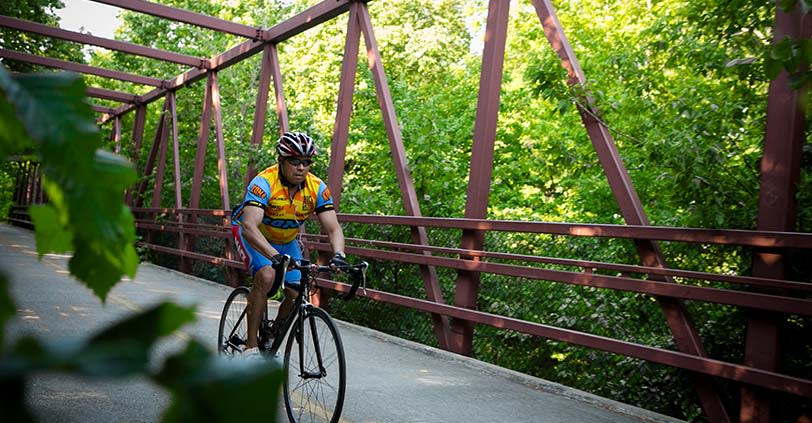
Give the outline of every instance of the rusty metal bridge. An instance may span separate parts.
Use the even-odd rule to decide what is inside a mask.
[[[477,324],[597,349],[682,369],[689,373],[706,417],[711,422],[767,422],[781,394],[812,398],[812,381],[782,373],[779,319],[788,315],[812,317],[812,283],[787,279],[790,260],[812,252],[812,234],[795,232],[796,194],[805,124],[803,115],[784,71],[770,84],[761,173],[757,230],[711,229],[651,226],[612,137],[587,94],[578,109],[626,225],[490,220],[487,215],[510,1],[489,0],[464,218],[422,217],[367,3],[353,0],[326,0],[270,28],[253,27],[141,0],[93,0],[102,3],[245,38],[242,43],[212,58],[195,57],[70,31],[0,15],[0,26],[187,66],[191,69],[167,80],[78,64],[0,48],[2,58],[155,87],[143,96],[90,87],[87,96],[121,102],[118,108],[95,106],[99,125],[113,124],[112,137],[121,152],[135,151],[133,161],[139,163],[148,105],[163,98],[162,112],[142,174],[144,182],[127,192],[126,199],[137,218],[136,225],[145,238],[142,246],[161,254],[177,256],[180,270],[188,272],[195,261],[242,270],[231,248],[226,219],[231,208],[217,73],[253,55],[262,55],[251,143],[261,145],[271,88],[280,132],[290,130],[277,45],[339,15],[349,14],[327,180],[339,208],[361,35],[374,82],[405,211],[403,216],[338,214],[342,224],[405,229],[410,233],[411,243],[349,238],[347,253],[371,260],[415,267],[423,279],[424,295],[418,297],[369,288],[366,298],[430,314],[437,346],[460,355],[471,355]],[[643,294],[658,301],[678,350],[670,350],[481,311],[476,308],[483,273]],[[515,254],[485,248],[488,235],[518,233],[628,240],[635,245],[640,265]],[[709,357],[684,301],[708,302],[747,310],[748,321],[742,362],[729,362]],[[657,244],[661,242],[734,246],[753,251],[751,276],[673,268]],[[176,91],[204,78],[206,83],[190,197],[184,202],[181,191]],[[569,85],[585,85],[586,79],[550,0],[531,0],[545,35],[567,72]],[[27,205],[47,201],[39,183],[40,173],[36,163],[21,163],[9,222],[28,225]],[[200,195],[212,119],[214,123],[222,207],[215,209],[200,209]],[[812,17],[797,6],[793,12],[776,11],[774,39],[812,37]],[[169,146],[174,150],[174,204],[161,204]],[[740,401],[732,406],[714,382],[721,378],[740,385]],[[454,274],[453,302],[446,302],[437,269]],[[134,111],[131,146],[122,148],[122,117]],[[457,233],[454,246],[433,244],[430,234],[441,229]],[[330,251],[322,234],[303,234],[310,251]],[[195,248],[204,237],[222,245],[218,254],[202,252]],[[725,283],[734,288],[710,287],[706,284],[676,283],[674,279]],[[157,233],[174,234],[170,244],[154,242]],[[145,208],[149,177],[153,177],[151,204]],[[232,284],[239,283],[239,271],[228,272]],[[329,283],[329,287],[340,292],[346,287],[339,283]],[[250,167],[246,181],[257,173]]]

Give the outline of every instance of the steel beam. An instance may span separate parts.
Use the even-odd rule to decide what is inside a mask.
[[[135,207],[141,207],[143,203],[148,181],[148,177],[152,174],[156,157],[160,148],[163,131],[164,133],[165,120],[164,116],[168,109],[168,101],[165,99],[158,122],[152,144],[144,168],[142,180],[133,203]]]
[[[264,31],[262,35],[262,41],[246,41],[209,60],[207,69],[219,71],[257,53],[263,49],[266,42],[270,42],[276,44],[315,26],[347,11],[354,0],[326,0],[287,20]],[[156,100],[164,95],[167,89],[176,89],[184,85],[193,83],[205,77],[206,73],[201,69],[193,69],[167,81],[166,89],[156,89],[142,96],[144,102],[148,103]],[[123,106],[117,109],[117,113],[121,114],[132,110],[132,106]]]
[[[389,141],[392,158],[406,214],[412,216],[422,216],[413,180],[408,165],[408,161],[386,76],[366,3],[358,2],[356,18],[364,38],[367,54],[367,62],[373,77],[382,118]],[[420,266],[421,274],[428,299],[435,302],[445,303],[436,270],[433,266]],[[441,348],[448,351],[450,340],[450,325],[448,319],[440,315],[432,315],[434,332]],[[430,245],[425,227],[413,226],[411,230],[412,241],[419,245]],[[432,255],[427,251],[423,251],[424,255]]]
[[[210,72],[207,81],[204,92],[203,107],[201,114],[200,125],[198,135],[198,139],[195,164],[189,203],[189,208],[198,208],[205,164],[205,159],[211,123],[211,104],[212,76],[213,72]]]
[[[812,381],[782,374],[766,371],[760,369],[697,356],[645,345],[622,341],[586,333],[487,313],[408,297],[367,288],[365,292],[356,292],[357,296],[419,310],[447,315],[456,319],[463,319],[482,324],[573,344],[688,370],[737,382],[761,386],[774,390],[808,398],[812,397]],[[324,279],[318,279],[319,285],[346,293],[349,289],[348,285]],[[347,249],[350,253],[365,256],[381,255],[376,250]]]
[[[93,75],[105,78],[145,85],[160,87],[164,86],[165,82],[161,79],[149,77],[123,72],[100,68],[78,63],[33,55],[6,49],[0,47],[0,57],[33,64],[85,74]]]
[[[488,9],[476,115],[474,127],[473,141],[465,210],[465,218],[486,218],[493,164],[493,154],[500,99],[506,38],[509,16],[509,2],[501,0],[490,0]],[[455,306],[476,309],[480,280],[480,273],[462,270],[457,274],[455,297]],[[454,320],[452,324],[452,351],[468,356],[472,355],[472,345],[474,326],[470,321]],[[481,250],[484,244],[484,232],[476,231],[462,231],[461,247],[465,249]]]
[[[681,228],[633,225],[598,224],[514,221],[479,219],[365,215],[351,214],[353,215],[341,215],[343,220],[360,223],[384,225],[421,226],[478,231],[493,231],[539,233],[559,235],[631,239],[640,239],[722,245],[738,245],[752,247],[781,248],[812,248],[812,234],[808,233],[722,229]]]
[[[133,126],[132,135],[132,143],[131,160],[137,172],[139,168],[140,154],[145,123],[146,111],[147,104],[139,104],[136,109],[136,113]],[[127,189],[125,196],[127,204],[134,205],[133,200],[133,190],[137,187],[134,185]]]
[[[171,111],[171,105],[173,92],[166,93],[165,110],[161,117],[162,125],[159,125],[161,130],[160,135],[157,169],[155,175],[152,202],[152,207],[160,207],[162,198],[163,182],[165,176],[167,157],[169,125],[166,121]]]
[[[268,46],[270,54],[270,62],[273,79],[274,89],[276,104],[276,110],[279,127],[279,131],[280,135],[288,131],[289,131],[289,121],[283,87],[283,80],[281,72],[277,49],[275,44],[270,43]]]
[[[769,85],[763,155],[760,164],[760,191],[757,221],[757,230],[793,231],[796,224],[796,188],[800,174],[802,149],[805,128],[804,113],[801,104],[803,91],[790,88],[790,74],[784,69]],[[747,326],[744,361],[746,365],[774,372],[780,365],[780,336],[779,331],[781,316],[768,313],[750,313]],[[772,421],[772,402],[769,394],[745,386],[741,392],[741,405],[739,418],[742,423],[767,423]],[[778,279],[785,279],[788,263],[784,250],[755,250],[752,261],[754,276]],[[792,12],[785,12],[776,6],[774,44],[788,37],[798,40],[812,32],[809,27],[803,27],[804,14],[799,3]]]
[[[268,93],[270,88],[271,68],[271,54],[272,44],[266,44],[264,48],[260,64],[260,70],[258,90],[257,90],[254,116],[251,139],[251,145],[258,148],[263,142],[267,110]],[[255,166],[255,158],[249,155],[248,160],[248,164],[244,180],[246,187],[257,173]]]
[[[344,51],[340,74],[336,113],[331,146],[327,182],[330,188],[337,211],[340,210],[344,171],[344,163],[349,133],[349,129],[358,59],[359,46],[361,34],[357,18],[357,6],[355,3],[350,9],[347,31],[345,37]]]
[[[107,107],[94,104],[92,104],[91,107],[94,111],[100,113],[104,113],[110,115],[114,114],[115,110],[114,108]]]
[[[213,73],[212,90],[212,108],[215,125],[215,132],[218,157],[218,162],[219,182],[222,206],[225,209],[230,209],[227,173],[227,158],[225,154],[224,135],[223,130],[221,104],[219,89],[219,85],[216,72]]]
[[[103,38],[81,33],[61,29],[38,23],[0,15],[0,26],[74,42],[92,45],[144,57],[195,67],[204,68],[208,67],[208,60],[200,58],[125,42]]]
[[[119,154],[121,150],[121,124],[122,124],[120,116],[115,116],[113,127],[111,133],[111,140],[114,144],[114,153]]]
[[[181,22],[201,27],[244,37],[254,39],[258,39],[261,33],[260,28],[229,21],[214,17],[186,10],[140,0],[90,0],[92,1],[130,10],[174,21]]]
[[[139,102],[139,96],[137,95],[101,88],[91,87],[87,87],[86,91],[88,96],[120,102],[134,104]]]

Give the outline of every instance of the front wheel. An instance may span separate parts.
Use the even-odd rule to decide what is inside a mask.
[[[231,293],[225,303],[220,321],[218,335],[218,352],[222,355],[229,356],[240,353],[245,347],[248,332],[247,327],[247,302],[249,289],[245,287],[237,287]]]
[[[346,367],[343,346],[339,334],[333,321],[325,311],[314,307],[306,310],[301,318],[295,322],[286,346],[284,361],[286,372],[284,391],[285,405],[290,421],[295,423],[306,422],[338,422],[343,406],[346,381]]]

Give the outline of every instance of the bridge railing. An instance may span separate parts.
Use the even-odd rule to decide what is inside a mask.
[[[518,279],[524,282],[578,286],[584,289],[606,289],[654,298],[666,298],[713,304],[755,312],[807,317],[812,316],[812,283],[737,275],[727,271],[708,271],[654,267],[576,258],[568,258],[500,251],[484,251],[455,248],[463,230],[478,230],[497,237],[501,234],[533,234],[543,237],[575,239],[585,237],[613,242],[631,242],[641,239],[695,245],[703,249],[708,246],[729,247],[736,255],[754,248],[807,254],[812,251],[812,234],[779,232],[592,224],[582,224],[339,214],[347,236],[347,253],[384,266],[393,265],[419,272],[417,266],[430,266],[440,269],[444,297],[453,298],[453,275],[460,270],[491,276]],[[395,283],[382,290],[373,278],[369,288],[358,295],[369,300],[496,328],[568,343],[805,397],[812,398],[812,380],[763,370],[734,362],[688,354],[669,349],[591,333],[557,325],[512,316],[510,298],[501,308],[484,306],[477,310],[426,300],[413,285],[403,290]],[[226,220],[228,210],[180,209],[134,209],[137,227],[145,234],[141,246],[157,252],[233,269],[243,269],[243,263],[228,257],[230,233]],[[203,253],[182,243],[181,235],[208,238],[221,249]],[[326,236],[315,233],[304,233],[302,239],[312,252],[331,251]],[[432,245],[417,245],[406,241],[411,227],[427,227]],[[321,287],[337,291],[347,291],[347,285],[332,280],[319,280]],[[377,240],[354,237],[354,233],[371,233],[363,228],[375,228]],[[648,279],[650,275],[666,276],[678,282]],[[163,245],[148,238],[164,234]],[[492,298],[485,287],[479,296]]]

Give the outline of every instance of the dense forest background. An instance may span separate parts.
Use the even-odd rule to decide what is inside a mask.
[[[632,2],[616,0],[558,0],[553,2],[587,79],[602,120],[609,127],[653,226],[754,229],[758,202],[758,181],[768,84],[778,64],[812,59],[812,43],[771,48],[776,3],[765,0],[653,0]],[[423,215],[461,218],[464,212],[487,1],[468,1],[375,0],[368,4]],[[579,95],[565,84],[566,74],[548,43],[530,1],[512,1],[488,217],[492,219],[623,224],[619,210],[574,105]],[[485,327],[477,327],[474,357],[687,420],[704,419],[686,374],[675,370],[605,353]],[[658,304],[641,295],[484,275],[478,307],[486,311],[661,347],[675,348]],[[347,20],[347,14],[278,45],[291,128],[313,134],[322,151],[313,172],[326,176]],[[341,212],[367,214],[405,214],[372,81],[364,59],[359,61]],[[232,205],[241,201],[243,176],[250,159],[261,167],[273,163],[272,142],[279,133],[275,115],[269,113],[262,147],[250,146],[260,60],[259,54],[219,73]],[[116,39],[208,58],[244,41],[240,38],[123,10]],[[178,66],[99,49],[83,51],[77,46],[0,28],[2,47],[167,79],[187,70]],[[486,238],[487,250],[633,264],[639,260],[631,242],[505,234]],[[741,362],[745,315],[731,307],[689,303],[688,307],[712,357]],[[182,0],[162,3],[246,24],[269,27],[312,5],[317,1],[251,0],[236,2],[197,2]],[[429,316],[362,301],[333,306],[337,316],[434,346]],[[744,248],[661,245],[670,265],[685,269],[746,275],[750,272],[750,252]],[[205,82],[177,91],[183,199],[189,199]],[[791,316],[783,327],[788,338],[786,372],[812,378],[812,322]],[[374,287],[419,297],[424,296],[418,270],[379,264],[375,270]],[[812,140],[806,135],[798,195],[797,231],[812,232]],[[3,3],[1,13],[55,25],[58,0],[15,0]],[[221,208],[214,147],[209,149],[201,208]],[[348,235],[409,242],[409,233],[397,229],[347,226]],[[6,163],[0,172],[0,215],[7,212],[13,181],[13,164]],[[151,88],[86,76],[87,85],[143,94]],[[140,166],[148,154],[160,110],[160,102],[150,104]],[[429,232],[434,245],[458,246],[460,233],[438,230]],[[794,397],[786,397],[785,419],[812,406]],[[454,272],[439,270],[447,302],[453,301]],[[165,178],[163,206],[175,204],[171,165]],[[810,281],[810,268],[793,268],[791,279]],[[195,272],[214,279],[222,278],[221,270],[199,266]],[[129,141],[134,113],[124,117],[122,140]],[[732,405],[737,403],[738,387],[721,385]],[[4,60],[8,69],[26,72],[37,68]],[[809,73],[798,72],[795,84],[802,86]]]

